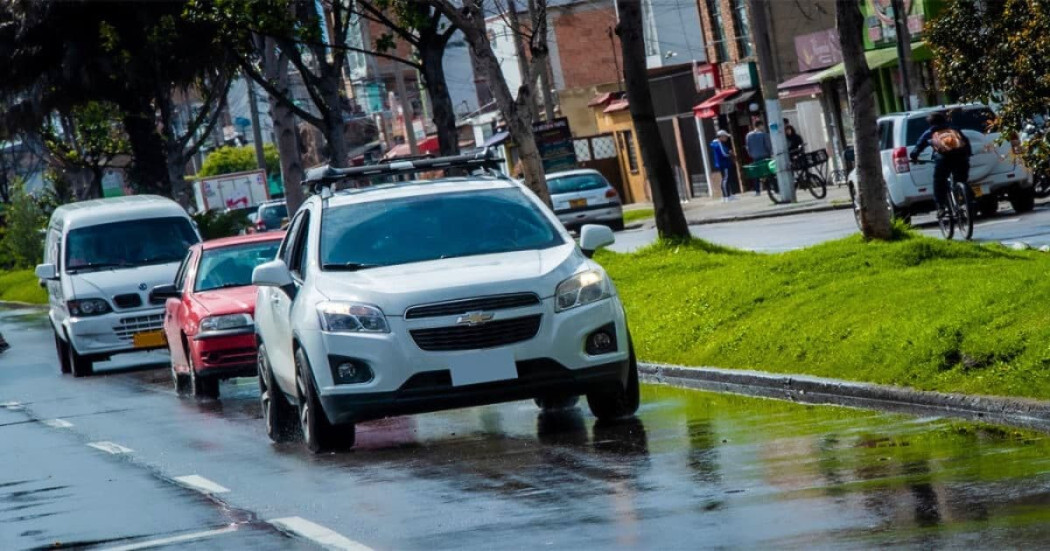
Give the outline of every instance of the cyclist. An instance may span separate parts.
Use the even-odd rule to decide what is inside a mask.
[[[949,189],[948,179],[950,175],[957,182],[967,183],[968,179],[972,150],[970,142],[960,130],[951,126],[947,114],[938,111],[928,115],[927,120],[930,126],[920,137],[910,156],[912,162],[916,162],[921,152],[932,146],[933,152],[934,172],[933,176],[934,194],[938,217],[943,216],[946,209]]]

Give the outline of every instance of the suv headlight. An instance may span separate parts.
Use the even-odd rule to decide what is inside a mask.
[[[200,324],[200,331],[219,331],[243,328],[248,327],[253,325],[253,320],[251,316],[247,314],[231,314],[203,318]]]
[[[611,296],[610,287],[607,277],[601,272],[597,270],[589,270],[577,274],[558,285],[555,292],[556,312],[560,312],[595,302]]]
[[[72,300],[68,302],[68,308],[71,315],[78,317],[88,317],[106,314],[113,311],[108,302],[103,299],[82,299],[80,300]]]
[[[341,333],[389,333],[389,328],[385,316],[379,308],[365,304],[349,302],[321,302],[317,307],[321,329],[326,332]]]

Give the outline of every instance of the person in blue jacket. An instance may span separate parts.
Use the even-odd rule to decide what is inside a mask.
[[[730,143],[731,136],[725,129],[717,131],[717,138],[711,142],[710,147],[712,154],[712,162],[715,168],[721,172],[721,185],[722,201],[725,202],[732,199],[732,191],[737,184],[737,173],[735,163],[735,156]]]

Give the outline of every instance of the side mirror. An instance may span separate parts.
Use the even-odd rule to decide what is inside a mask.
[[[177,290],[174,284],[166,284],[153,287],[149,294],[149,301],[152,303],[156,303],[165,301],[171,298],[181,298],[181,292]]]
[[[295,289],[291,274],[287,266],[284,261],[278,259],[258,265],[253,271],[252,280],[252,284],[261,287],[276,287],[286,291]]]
[[[615,237],[613,232],[609,227],[601,225],[593,225],[589,224],[583,226],[580,231],[580,236],[579,245],[585,256],[589,258],[600,248],[608,246],[615,242]]]
[[[37,278],[44,281],[57,280],[58,278],[57,268],[55,264],[51,264],[41,264],[35,267],[35,274]]]

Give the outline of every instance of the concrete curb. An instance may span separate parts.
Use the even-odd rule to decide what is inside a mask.
[[[645,381],[682,387],[780,399],[817,404],[831,404],[897,412],[939,415],[993,422],[1050,432],[1050,402],[1029,399],[970,395],[923,391],[902,387],[888,386],[808,376],[775,374],[757,371],[686,367],[660,364],[639,363],[639,372]]]
[[[14,301],[0,301],[0,307],[5,308],[29,308],[42,309],[46,309],[50,306],[40,304],[20,302]]]
[[[686,220],[689,225],[702,225],[752,220],[770,218],[774,218],[805,214],[848,209],[852,208],[851,204],[829,204],[819,206],[786,210],[773,210],[750,214],[690,220]]]

